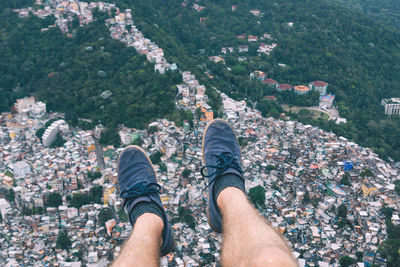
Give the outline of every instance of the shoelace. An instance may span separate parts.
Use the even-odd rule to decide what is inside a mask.
[[[243,175],[243,173],[239,163],[237,159],[233,157],[233,154],[229,152],[223,152],[217,155],[211,155],[217,158],[217,165],[206,165],[202,167],[200,171],[201,175],[205,178],[208,178],[214,176],[213,180],[209,182],[206,188],[218,177],[222,174],[228,169],[231,168],[235,169],[240,172],[239,173]],[[210,174],[204,174],[204,170],[207,168],[213,168],[217,170],[214,173]]]
[[[132,198],[134,199],[140,197],[147,196],[153,193],[157,193],[161,190],[161,186],[159,184],[155,183],[149,183],[145,181],[143,181],[132,186],[126,190],[122,191],[120,195],[120,197],[125,199]]]

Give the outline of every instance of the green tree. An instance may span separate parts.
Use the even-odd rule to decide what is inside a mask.
[[[363,260],[363,252],[359,251],[356,252],[357,262],[362,262]]]
[[[118,212],[118,217],[120,221],[124,222],[128,222],[129,220],[128,216],[124,209],[119,209]]]
[[[45,131],[45,128],[41,128],[36,131],[36,135],[41,141],[42,139],[42,137]]]
[[[341,179],[340,182],[340,184],[348,186],[351,186],[351,184],[349,179],[349,175],[348,174],[344,174]]]
[[[81,193],[76,193],[71,197],[70,204],[72,207],[79,208],[90,203],[90,199],[88,195],[89,194]]]
[[[96,171],[94,172],[89,171],[88,170],[87,175],[91,180],[92,181],[102,177],[102,176],[101,172]]]
[[[57,207],[61,205],[62,203],[62,197],[59,193],[53,192],[48,195],[46,201],[46,205],[49,207]]]
[[[13,189],[11,187],[11,190],[10,188],[6,194],[5,198],[10,202],[15,202],[15,193]]]
[[[105,208],[101,209],[97,217],[101,225],[103,225],[109,220],[113,218],[113,213],[111,209],[109,208]]]
[[[340,266],[344,267],[348,267],[354,263],[354,260],[350,257],[346,255],[344,256],[342,256],[339,261]]]
[[[178,210],[178,221],[180,221],[187,224],[189,228],[193,229],[194,230],[196,225],[194,217],[192,216],[192,212],[189,208],[179,207]]]
[[[304,204],[308,204],[310,201],[309,193],[307,193],[309,192],[305,193],[304,198],[303,196],[302,203]]]
[[[387,240],[385,240],[381,246],[379,246],[378,250],[381,256],[387,260],[388,266],[400,266],[400,257],[399,253],[400,247],[400,225],[394,225],[391,220],[393,211],[393,208],[383,207],[382,210],[386,217],[385,220],[387,231],[388,237],[387,235]]]
[[[183,172],[182,173],[182,177],[186,179],[190,176],[191,172],[191,170],[186,168],[185,168]]]
[[[151,155],[150,158],[151,162],[154,164],[159,164],[161,161],[162,153],[158,151],[157,152]]]
[[[69,250],[68,249],[71,244],[71,241],[66,230],[60,230],[58,234],[57,240],[56,243],[57,247],[61,249],[65,249]]]
[[[269,170],[276,170],[276,166],[272,165],[267,165],[266,169]]]
[[[168,169],[167,168],[166,164],[162,162],[159,163],[160,172],[163,173],[167,172]]]
[[[103,202],[101,200],[103,196],[103,187],[99,185],[95,186],[94,185],[91,189],[90,187],[89,195],[91,199],[92,202],[100,204]]]
[[[66,141],[66,140],[63,139],[60,133],[57,133],[56,138],[50,146],[50,148],[62,147]]]
[[[83,251],[81,247],[76,253],[76,255],[75,255],[78,259],[78,261],[83,261]]]
[[[347,216],[347,207],[343,204],[341,204],[338,208],[338,216],[342,218],[346,218]]]
[[[252,203],[256,206],[265,206],[266,197],[265,196],[266,191],[265,188],[259,185],[259,186],[254,187],[249,190],[249,198]]]
[[[400,180],[397,180],[394,182],[395,186],[395,190],[399,196],[400,194]]]
[[[361,172],[361,176],[364,177],[374,177],[374,176],[373,172],[369,169],[365,169]]]
[[[106,128],[102,133],[99,142],[103,145],[112,145],[116,147],[118,147],[122,144],[121,143],[120,137],[118,133],[118,129],[114,128]]]
[[[132,142],[130,143],[133,145],[139,146],[139,147],[143,145],[143,141],[141,137],[140,137],[136,139]]]
[[[239,138],[238,136],[238,141],[240,146],[244,146],[243,147],[248,145],[248,140],[241,136]]]
[[[152,126],[148,128],[148,132],[151,134],[155,133],[156,131],[157,133],[157,127],[156,126]]]

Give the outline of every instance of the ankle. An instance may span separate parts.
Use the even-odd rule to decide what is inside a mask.
[[[164,227],[164,223],[162,219],[158,216],[156,214],[150,213],[144,213],[138,217],[135,224],[134,225],[134,232],[141,233],[147,233],[142,236],[146,236],[152,239],[154,238],[159,239],[160,239],[160,247],[162,244],[162,232]]]
[[[213,187],[213,195],[215,200],[217,200],[220,193],[225,189],[231,187],[236,188],[244,192],[245,192],[245,183],[242,177],[238,176],[237,174],[229,173],[227,174],[222,175],[222,176],[217,178]]]
[[[145,226],[146,225],[151,225],[152,228],[156,230],[163,230],[164,224],[163,220],[157,215],[155,214],[146,212],[142,214],[137,218],[134,226],[141,227]]]
[[[234,187],[225,187],[219,194],[217,198],[217,204],[220,210],[222,211],[234,206],[238,203],[242,201],[247,201],[246,197],[243,191],[238,188]]]

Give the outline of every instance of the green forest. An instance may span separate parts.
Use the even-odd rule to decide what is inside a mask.
[[[331,1],[337,2],[356,11],[361,12],[369,16],[374,20],[380,21],[388,26],[395,28],[400,30],[400,2],[397,0],[331,0]]]
[[[327,1],[319,0],[290,1],[282,0],[273,2],[256,0],[248,1],[203,1],[199,3],[206,8],[199,12],[192,8],[193,1],[188,1],[186,6],[182,6],[182,1],[173,0],[169,1],[153,0],[148,1],[116,0],[116,4],[123,8],[131,7],[135,23],[144,34],[160,45],[165,51],[167,60],[177,62],[180,69],[188,69],[195,73],[199,80],[209,88],[215,87],[236,99],[247,99],[250,104],[262,101],[265,96],[271,93],[271,89],[248,80],[249,73],[256,70],[261,70],[280,83],[303,84],[316,80],[322,80],[329,83],[328,91],[336,94],[336,103],[342,116],[348,119],[348,124],[337,125],[333,122],[320,119],[301,119],[305,123],[310,123],[348,138],[364,146],[371,147],[382,157],[400,160],[400,117],[386,117],[380,104],[382,98],[400,96],[400,82],[398,74],[400,70],[400,33],[392,29],[384,27],[369,17]],[[278,46],[270,56],[265,55],[257,56],[256,50],[258,43],[249,43],[245,40],[239,40],[237,36],[243,34],[261,36],[265,33],[271,34]],[[236,47],[243,44],[249,44],[249,50],[246,61],[238,61],[238,52],[225,55],[226,64],[210,62],[208,56],[221,55],[221,47]],[[263,13],[263,17],[256,17],[248,11],[252,9],[258,9]],[[279,109],[264,103],[264,107],[271,107],[274,114]],[[237,4],[238,8],[233,13],[231,6]],[[205,72],[209,73],[215,78],[209,79]],[[272,115],[265,108],[263,114]],[[288,26],[287,22],[293,22],[293,27]],[[277,63],[287,64],[284,68]],[[199,18],[206,18],[202,23]]]
[[[122,9],[131,8],[135,24],[145,35],[162,47],[169,62],[176,62],[181,70],[190,70],[205,85],[215,112],[220,116],[220,100],[213,87],[236,99],[246,99],[249,104],[258,107],[265,116],[272,115],[277,116],[281,110],[279,104],[315,103],[313,99],[305,99],[277,94],[275,90],[249,79],[249,72],[261,70],[280,83],[303,84],[316,80],[322,80],[329,83],[328,91],[336,95],[336,103],[342,116],[348,119],[348,123],[340,125],[323,119],[299,118],[302,122],[314,124],[375,150],[381,156],[400,160],[400,117],[386,117],[380,104],[382,98],[400,96],[400,61],[399,32],[374,21],[373,17],[345,8],[328,0],[309,0],[297,1],[281,0],[272,2],[256,0],[240,1],[204,0],[198,3],[206,8],[201,13],[192,8],[193,1],[168,0],[114,0],[115,4]],[[183,115],[174,110],[174,85],[180,82],[180,74],[172,72],[161,75],[154,73],[153,66],[131,48],[110,38],[108,30],[104,25],[105,14],[96,14],[97,21],[85,27],[77,28],[74,38],[68,38],[55,28],[42,33],[40,29],[50,24],[53,17],[43,20],[32,17],[20,20],[9,8],[14,8],[16,4],[27,4],[31,1],[7,1],[1,2],[0,22],[4,25],[0,31],[0,50],[3,56],[0,66],[0,96],[5,100],[0,105],[1,110],[7,110],[17,97],[31,94],[46,102],[50,110],[65,111],[70,122],[78,122],[77,118],[91,119],[94,124],[100,122],[109,127],[115,127],[121,123],[134,127],[145,127],[148,122],[158,117],[167,116],[178,121]],[[265,40],[279,45],[270,56],[256,54],[260,41],[251,43],[236,37],[243,34],[261,36],[266,33],[271,34],[274,40]],[[224,56],[226,64],[209,61],[207,57],[221,55],[221,47],[236,47],[249,44],[249,51],[245,53],[232,52]],[[268,103],[264,96],[275,94],[279,103]],[[99,96],[107,89],[113,94],[106,100]],[[259,9],[263,17],[253,16],[250,9]],[[231,5],[239,5],[233,12]]]
[[[78,117],[93,121],[93,125],[100,123],[113,128],[122,123],[131,127],[145,127],[149,121],[174,113],[174,105],[175,85],[181,81],[181,77],[178,72],[172,72],[161,75],[154,72],[154,66],[147,62],[146,58],[140,55],[133,49],[118,41],[111,39],[109,32],[104,23],[106,15],[102,13],[96,14],[98,20],[86,27],[77,27],[74,38],[69,38],[59,30],[55,28],[42,32],[42,28],[54,23],[54,18],[40,19],[34,16],[22,19],[18,18],[10,9],[0,7],[0,22],[2,26],[0,30],[0,49],[2,56],[0,63],[0,98],[5,100],[0,102],[0,111],[8,111],[17,98],[29,95],[33,95],[46,103],[49,111],[58,111],[66,113],[66,117],[70,122],[78,123]],[[105,91],[111,91],[111,96],[105,99],[100,96]]]

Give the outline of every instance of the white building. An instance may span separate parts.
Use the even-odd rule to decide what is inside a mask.
[[[33,117],[39,117],[37,118],[43,117],[46,113],[46,104],[42,102],[35,102],[35,103],[32,107],[29,113],[30,116]]]
[[[165,65],[161,64],[155,64],[154,67],[155,72],[157,72],[157,70],[160,74],[164,74],[166,70]]]
[[[384,106],[385,112],[385,114],[389,115],[396,114],[394,115],[399,115],[400,113],[400,98],[391,98],[389,99],[384,99],[381,101],[381,105]]]
[[[9,203],[8,203],[6,199],[2,198],[0,198],[0,211],[2,218],[5,218],[8,213],[11,209],[11,207]]]
[[[42,102],[38,101],[36,102],[34,98],[35,97],[26,97],[28,98],[18,99],[15,105],[16,111],[19,113],[28,113],[32,117],[41,117],[45,115],[46,111],[46,104]]]
[[[27,113],[30,109],[30,108],[35,102],[35,101],[34,97],[25,97],[27,98],[20,99],[19,98],[15,104],[16,111],[19,113]]]
[[[88,253],[88,257],[87,259],[88,263],[93,263],[98,262],[98,257],[97,252],[93,251],[92,251]]]
[[[326,94],[327,92],[328,83],[321,81],[314,81],[309,83],[309,88],[312,90],[317,90],[319,91],[321,96]]]
[[[57,135],[60,131],[63,132],[68,131],[69,128],[67,123],[63,120],[58,120],[54,122],[45,130],[45,131],[42,137],[42,142],[44,146],[48,147],[53,143],[57,136]]]
[[[13,164],[13,172],[16,178],[23,178],[31,172],[30,166],[27,162],[23,161],[20,161]]]

